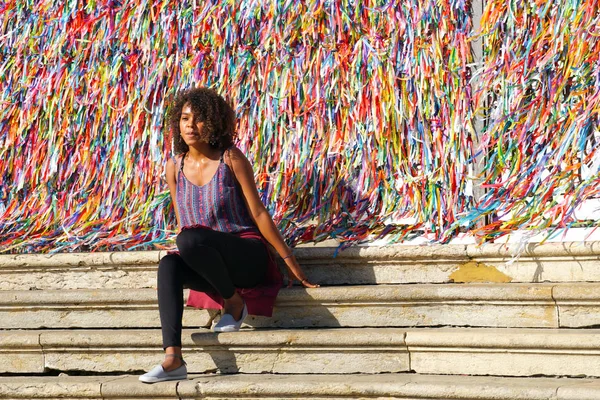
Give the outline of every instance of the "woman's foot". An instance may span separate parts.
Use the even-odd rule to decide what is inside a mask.
[[[242,298],[236,291],[233,296],[224,300],[223,314],[220,320],[213,328],[213,332],[235,332],[239,330],[244,320],[248,314],[246,306]]]
[[[184,365],[183,357],[181,355],[171,354],[167,354],[166,356],[165,354],[165,359],[161,365],[166,372],[170,372]]]
[[[140,376],[139,381],[146,383],[153,383],[166,381],[187,379],[187,369],[186,364],[179,355],[167,355],[165,361],[169,367],[165,368],[162,364],[155,367],[147,373]],[[179,359],[180,365],[175,367],[176,363],[168,363],[168,358],[174,358]]]
[[[224,314],[228,314],[232,316],[235,321],[241,320],[245,304],[241,296],[237,292],[230,298],[225,300],[223,310]]]

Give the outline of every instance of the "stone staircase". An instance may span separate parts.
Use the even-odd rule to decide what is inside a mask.
[[[211,317],[206,311],[187,309],[184,314],[184,352],[190,373],[190,380],[147,385],[137,382],[137,376],[163,359],[155,290],[156,266],[163,252],[149,252],[0,256],[0,399],[24,399],[172,399],[500,399],[600,399],[600,313],[600,242],[529,245],[516,257],[517,247],[490,244],[482,247],[467,245],[363,247],[347,249],[334,257],[335,248],[303,247],[295,250],[310,279],[329,285],[318,289],[282,288],[273,318],[249,318],[243,332],[215,334],[209,330]]]

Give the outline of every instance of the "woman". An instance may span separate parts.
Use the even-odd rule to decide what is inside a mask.
[[[222,305],[224,314],[213,329],[217,332],[238,331],[251,306],[259,308],[260,298],[245,295],[271,278],[270,282],[281,283],[272,277],[278,272],[265,241],[269,243],[285,261],[291,278],[299,280],[306,288],[320,287],[308,281],[292,252],[285,242],[259,197],[251,164],[240,150],[233,145],[235,137],[235,113],[225,100],[214,91],[205,87],[184,92],[175,99],[170,118],[171,128],[173,132],[176,157],[167,162],[166,175],[180,230],[176,240],[178,251],[161,259],[158,272],[158,298],[165,356],[164,362],[139,378],[143,382],[150,383],[187,378],[187,369],[181,353],[181,341],[184,287],[203,292],[200,304],[209,304],[211,300]],[[271,311],[279,283],[273,296],[266,299]]]

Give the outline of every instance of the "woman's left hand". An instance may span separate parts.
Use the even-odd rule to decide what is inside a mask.
[[[320,286],[321,285],[312,283],[306,279],[301,280],[299,279],[303,287],[310,288],[320,288]],[[291,278],[288,284],[288,287],[290,287],[293,285],[293,281]]]
[[[293,255],[289,258],[284,260],[286,264],[288,271],[288,288],[292,287],[294,280],[299,280],[303,287],[310,288],[319,288],[321,285],[310,282],[305,276],[303,272],[297,261]]]

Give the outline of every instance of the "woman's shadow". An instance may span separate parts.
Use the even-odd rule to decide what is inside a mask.
[[[351,247],[340,252],[338,257],[339,243],[327,246],[319,245],[303,247],[306,257],[301,257],[302,267],[309,279],[325,287],[313,289],[303,288],[297,281],[291,288],[287,287],[288,277],[287,270],[282,260],[277,263],[284,277],[284,285],[278,295],[273,311],[272,317],[249,316],[239,333],[222,335],[210,332],[194,333],[191,339],[204,350],[212,359],[219,373],[238,373],[240,369],[235,354],[246,350],[237,350],[246,346],[252,347],[250,336],[289,329],[338,328],[344,326],[354,326],[349,322],[356,316],[356,310],[348,306],[344,286],[355,285],[372,285],[377,284],[376,274],[372,265],[367,264],[358,257],[360,249]],[[348,185],[342,178],[338,183],[338,198],[345,203],[341,207],[351,212],[352,206],[363,205],[369,199],[357,197],[354,185]],[[246,333],[247,337],[241,340],[235,338]]]
[[[267,352],[272,349],[278,353],[281,346],[280,339],[274,338],[274,343],[258,344],[264,340],[258,336],[289,329],[332,328],[341,326],[335,314],[330,311],[329,300],[324,305],[319,296],[319,291],[327,290],[322,288],[314,289],[308,289],[299,286],[287,287],[287,279],[284,279],[286,284],[280,291],[274,307],[272,317],[248,316],[240,332],[223,334],[208,332],[199,332],[192,334],[192,341],[200,347],[201,351],[210,356],[217,370],[208,369],[204,372],[217,372],[223,374],[232,374],[240,372],[240,365],[238,365],[238,357],[252,357],[251,353],[256,352],[259,346],[263,357],[268,358]],[[219,317],[218,312],[211,311],[209,313],[213,323],[217,322]],[[267,369],[271,367],[268,363],[262,369]],[[273,353],[274,360],[277,354]],[[259,372],[271,372],[267,370]],[[193,312],[197,310],[188,310]]]

